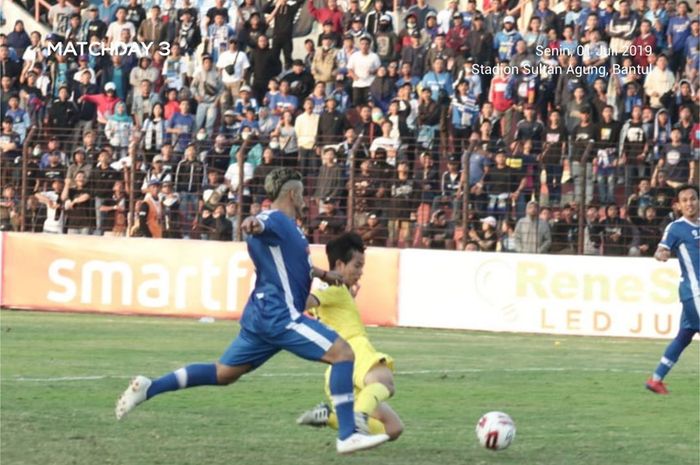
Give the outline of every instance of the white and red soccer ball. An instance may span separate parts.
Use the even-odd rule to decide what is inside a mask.
[[[476,426],[476,434],[481,446],[494,451],[506,449],[512,442],[516,433],[516,429],[515,424],[509,415],[505,413],[496,411],[492,411],[487,413],[480,418]]]

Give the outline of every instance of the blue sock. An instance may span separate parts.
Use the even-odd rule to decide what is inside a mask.
[[[206,385],[218,385],[215,364],[193,364],[179,369],[153,381],[147,392],[147,399],[162,393],[180,389]]]
[[[345,361],[332,364],[329,383],[332,401],[338,418],[338,436],[340,440],[345,439],[355,432],[354,407],[353,382],[352,379],[354,361]]]
[[[691,343],[696,331],[688,329],[680,329],[677,335],[667,348],[661,360],[654,373],[653,379],[662,381],[667,374],[678,360],[684,349]]]

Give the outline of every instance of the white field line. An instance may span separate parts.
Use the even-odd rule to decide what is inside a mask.
[[[547,367],[531,367],[525,368],[481,369],[477,368],[436,370],[422,370],[396,371],[396,376],[426,375],[443,375],[477,373],[497,373],[501,372],[512,373],[565,372],[621,373],[639,374],[643,374],[649,371],[639,370],[609,368]],[[2,380],[2,382],[58,382],[91,381],[109,379],[130,379],[132,376],[120,375],[92,375],[90,376],[72,376],[39,378],[35,377],[16,377]],[[311,377],[321,377],[323,373],[312,373],[308,372],[294,373],[281,372],[279,373],[253,373],[245,378],[253,378],[257,377],[266,378],[288,378]]]

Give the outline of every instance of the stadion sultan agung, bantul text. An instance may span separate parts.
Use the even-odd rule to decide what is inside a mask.
[[[494,75],[537,75],[541,77],[563,74],[573,74],[579,77],[594,75],[601,77],[616,75],[647,75],[653,69],[653,65],[642,66],[636,65],[630,65],[624,66],[622,57],[647,56],[654,52],[650,45],[629,45],[620,53],[614,52],[604,44],[599,43],[595,46],[585,45],[577,45],[575,49],[552,49],[539,45],[535,49],[535,54],[539,59],[537,63],[525,59],[519,65],[511,65],[503,63],[492,66],[475,63],[470,67],[473,74]],[[560,56],[570,57],[574,56],[581,57],[588,57],[594,59],[612,59],[612,63],[595,66],[591,66],[579,64],[571,64],[561,65]]]

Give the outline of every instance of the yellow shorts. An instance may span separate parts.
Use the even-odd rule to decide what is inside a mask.
[[[379,363],[384,363],[393,373],[394,369],[394,359],[385,353],[377,352],[367,337],[361,336],[356,336],[347,341],[352,348],[355,356],[353,375],[353,382],[355,394],[365,387],[364,380],[367,374],[373,367]],[[330,397],[329,383],[331,367],[328,367],[325,374],[325,388],[326,394]]]

